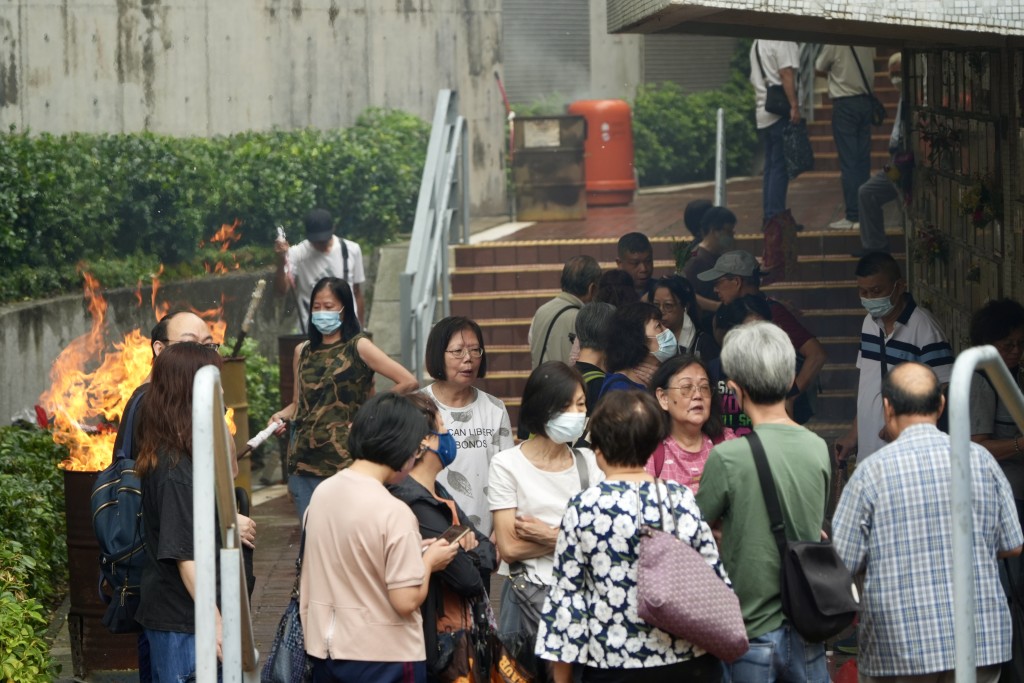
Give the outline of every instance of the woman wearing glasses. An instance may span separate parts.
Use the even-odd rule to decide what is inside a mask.
[[[352,460],[347,447],[349,428],[355,414],[372,393],[374,374],[378,373],[394,382],[393,392],[405,392],[417,389],[418,383],[409,371],[390,358],[362,333],[354,308],[352,292],[347,282],[341,278],[326,277],[318,281],[312,290],[307,342],[296,347],[293,364],[295,390],[292,403],[272,416],[268,424],[278,421],[295,423],[288,451],[288,487],[301,522],[314,489],[326,478],[349,466]]]
[[[671,330],[677,341],[680,353],[710,358],[716,356],[718,350],[713,338],[710,334],[704,332],[698,325],[701,320],[701,315],[692,286],[683,276],[672,275],[656,281],[651,302],[662,312],[662,323],[665,328]]]
[[[675,481],[688,487],[696,494],[704,467],[713,446],[735,437],[732,430],[723,427],[721,403],[704,364],[694,356],[678,356],[660,365],[652,378],[650,386],[662,408],[669,428],[669,433],[660,443],[646,464],[646,472],[658,478]]]
[[[472,383],[486,375],[487,361],[481,327],[474,321],[465,317],[452,316],[442,319],[432,329],[426,343],[426,371],[436,381],[423,390],[437,405],[456,442],[459,458],[438,475],[440,480],[479,531],[489,537],[492,530],[491,517],[487,502],[488,468],[494,454],[514,446],[509,417],[503,401],[474,387]]]

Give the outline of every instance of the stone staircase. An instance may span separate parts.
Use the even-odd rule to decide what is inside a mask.
[[[605,268],[614,268],[616,239],[578,239],[523,242],[495,242],[456,247],[452,283],[452,314],[471,317],[482,326],[489,360],[487,378],[479,382],[480,387],[505,401],[514,427],[517,423],[521,392],[531,368],[527,334],[535,309],[557,294],[563,261],[577,254],[590,254]],[[863,314],[852,278],[856,259],[848,254],[860,246],[858,234],[852,231],[804,231],[798,235],[798,269],[791,281],[765,286],[764,291],[799,313],[805,326],[821,340],[829,355],[822,374],[817,414],[808,426],[830,441],[847,430],[855,413],[857,370],[854,366]],[[674,269],[671,238],[653,238],[656,275],[670,274]],[[737,235],[737,247],[760,255],[761,235]],[[901,230],[889,230],[889,238],[896,251],[904,250]]]

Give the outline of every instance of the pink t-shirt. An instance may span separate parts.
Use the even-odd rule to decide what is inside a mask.
[[[694,452],[683,449],[671,435],[667,436],[656,449],[647,463],[645,469],[651,475],[662,479],[674,481],[691,489],[694,494],[698,491],[700,479],[706,462],[712,449],[716,443],[704,433],[701,450]],[[734,439],[735,435],[731,429],[726,428],[718,442]],[[660,472],[655,466],[661,462]]]

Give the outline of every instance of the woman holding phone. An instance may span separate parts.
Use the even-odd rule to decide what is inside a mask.
[[[442,538],[461,547],[452,561],[443,571],[432,574],[427,596],[421,608],[426,649],[427,681],[443,681],[445,671],[468,666],[466,661],[452,661],[459,656],[454,639],[473,637],[473,605],[485,599],[491,573],[496,567],[495,547],[488,537],[475,528],[471,521],[444,486],[437,479],[442,470],[453,462],[457,455],[455,440],[447,429],[435,403],[422,393],[408,396],[426,418],[430,431],[424,441],[425,449],[416,455],[413,467],[405,481],[388,487],[392,494],[411,508],[419,523],[421,537],[426,538]],[[477,680],[484,680],[484,671],[477,671]],[[471,644],[466,653],[474,650],[475,642]]]

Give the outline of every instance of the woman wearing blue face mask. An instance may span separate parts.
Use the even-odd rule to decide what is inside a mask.
[[[391,359],[363,334],[355,314],[351,289],[344,279],[328,277],[318,281],[312,290],[308,330],[309,340],[296,348],[293,362],[294,390],[293,402],[272,416],[268,424],[282,422],[279,434],[285,433],[287,422],[293,422],[295,428],[288,450],[288,487],[301,522],[313,491],[320,482],[352,463],[347,448],[348,431],[353,417],[372,392],[375,372],[395,382],[394,391],[402,392],[417,389],[418,383],[409,371]]]
[[[647,385],[660,364],[678,354],[678,344],[672,331],[663,326],[661,309],[644,301],[619,307],[612,316],[609,332],[610,345],[606,352],[607,375],[601,390],[601,396],[610,391],[626,389],[647,390]]]
[[[488,537],[475,528],[468,517],[437,478],[441,471],[452,463],[458,455],[456,441],[447,428],[435,403],[423,393],[409,395],[410,400],[424,413],[431,430],[415,458],[415,463],[407,478],[400,483],[389,487],[391,493],[410,507],[418,520],[422,539],[439,538],[453,525],[467,526],[471,530],[457,542],[462,547],[449,565],[442,571],[431,575],[427,596],[421,608],[426,649],[427,681],[452,680],[448,674],[468,669],[467,656],[474,651],[478,641],[484,645],[487,633],[476,625],[474,615],[481,614],[491,573],[497,566],[495,547]],[[467,639],[469,646],[466,650],[456,647],[458,639]],[[477,670],[475,680],[485,680],[485,672]]]
[[[557,361],[542,363],[530,375],[525,386],[520,411],[520,421],[533,435],[529,440],[495,455],[490,465],[488,499],[493,518],[496,542],[503,562],[501,572],[510,575],[503,587],[498,635],[510,655],[539,680],[545,680],[545,666],[533,653],[537,627],[544,598],[553,580],[553,563],[560,522],[570,499],[582,490],[598,483],[603,477],[591,450],[570,448],[585,433],[586,401],[582,377],[576,369]]]

